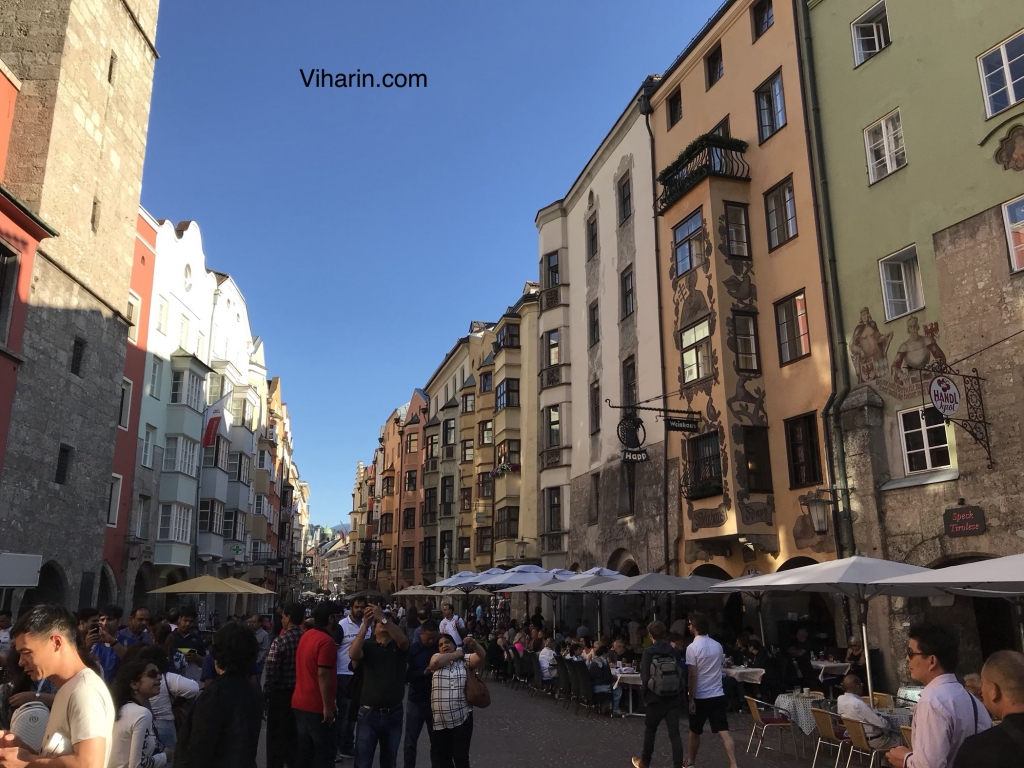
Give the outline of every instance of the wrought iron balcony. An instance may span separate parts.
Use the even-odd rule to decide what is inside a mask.
[[[564,551],[563,540],[564,531],[550,532],[541,534],[541,553],[545,554]]]
[[[713,176],[745,180],[749,180],[750,168],[743,155],[748,144],[738,139],[710,134],[705,134],[698,137],[681,153],[677,159],[659,174],[658,179],[662,186],[662,192],[658,199],[657,206],[658,215],[664,214],[673,204],[704,179]]]
[[[716,454],[710,456],[693,459],[687,463],[686,472],[681,485],[682,494],[686,499],[694,500],[722,494],[722,474],[720,456]]]

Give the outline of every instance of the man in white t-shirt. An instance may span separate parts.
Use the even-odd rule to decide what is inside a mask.
[[[355,723],[349,717],[351,703],[349,691],[353,678],[353,670],[349,668],[350,662],[350,648],[360,629],[367,603],[366,598],[358,597],[352,599],[348,615],[338,622],[339,629],[335,638],[338,643],[336,670],[337,677],[336,698],[337,713],[336,720],[337,748],[342,756],[354,756],[355,744]],[[364,639],[371,637],[371,630],[367,630]]]
[[[0,732],[0,764],[3,768],[21,768],[41,758],[55,758],[74,755],[76,768],[106,768],[111,751],[115,712],[111,698],[104,681],[82,662],[76,646],[77,621],[65,608],[54,605],[38,605],[23,614],[12,630],[13,645],[20,652],[20,664],[34,682],[46,678],[58,686],[52,707],[41,750],[38,754],[27,748],[11,734]],[[59,760],[55,765],[67,764]]]
[[[456,646],[461,648],[462,644],[462,637],[460,630],[465,631],[465,624],[461,618],[454,614],[454,610],[452,605],[449,603],[442,606],[443,617],[439,624],[439,630],[440,634],[446,634],[452,637],[455,642]]]
[[[688,765],[695,764],[705,721],[709,721],[712,732],[720,734],[731,768],[737,768],[734,743],[728,731],[727,709],[722,680],[723,672],[724,650],[720,644],[708,636],[708,618],[697,612],[689,615],[689,628],[696,638],[686,649],[686,662],[688,667],[689,683],[688,689],[690,718],[689,722],[690,734],[688,745]]]

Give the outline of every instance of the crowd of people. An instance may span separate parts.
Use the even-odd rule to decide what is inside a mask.
[[[272,620],[258,615],[230,619],[214,633],[208,649],[193,608],[185,607],[152,617],[144,606],[134,609],[124,622],[117,607],[70,612],[54,604],[30,607],[12,624],[10,612],[0,611],[0,768],[21,768],[41,760],[81,768],[254,768],[261,731],[266,736],[266,768],[323,768],[350,758],[357,768],[371,768],[378,754],[381,768],[395,768],[401,753],[405,768],[415,768],[422,733],[428,734],[430,768],[469,768],[474,708],[490,702],[476,675],[486,667],[501,673],[509,659],[529,651],[536,654],[543,682],[555,683],[566,659],[586,664],[596,693],[606,694],[611,715],[623,714],[622,686],[615,685],[615,673],[629,667],[639,674],[645,720],[642,753],[631,760],[635,768],[650,768],[661,723],[668,731],[674,768],[695,765],[706,725],[721,740],[730,768],[736,767],[735,746],[729,730],[726,664],[737,660],[750,664],[766,657],[761,641],[748,633],[725,645],[710,636],[708,617],[696,612],[670,626],[654,620],[637,632],[630,622],[609,638],[582,625],[568,635],[555,631],[538,612],[522,622],[491,623],[480,605],[463,619],[446,603],[437,615],[430,604],[419,611],[371,604],[357,596],[345,607],[332,603],[282,605]],[[911,626],[906,656],[911,676],[924,686],[913,716],[913,750],[863,698],[864,686],[857,666],[864,649],[853,642],[846,655],[852,671],[842,679],[836,714],[862,722],[869,742],[895,768],[1017,767],[1024,752],[1024,655],[1010,650],[992,654],[976,679],[957,681],[957,639],[944,627]],[[782,663],[802,666],[807,637],[797,636]],[[680,730],[684,717],[689,726],[685,745]]]

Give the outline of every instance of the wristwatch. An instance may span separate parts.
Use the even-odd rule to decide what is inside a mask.
[[[389,622],[388,618],[384,617],[382,617],[381,622],[381,624],[386,626]]]

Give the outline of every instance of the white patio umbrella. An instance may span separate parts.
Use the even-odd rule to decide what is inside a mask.
[[[398,592],[394,593],[393,597],[419,597],[436,596],[438,595],[438,591],[429,587],[421,586],[417,585],[408,587]]]
[[[457,573],[443,580],[436,582],[430,586],[437,588],[444,588],[457,586],[468,580],[479,576],[481,574],[468,570],[457,572]]]
[[[867,638],[867,605],[869,600],[884,592],[873,583],[878,580],[924,572],[928,570],[904,563],[858,556],[854,556],[773,573],[720,582],[709,590],[716,593],[759,590],[766,591],[814,592],[840,594],[857,601],[861,614],[861,628],[869,693],[869,697],[873,702],[873,682]],[[931,594],[942,594],[938,589]]]
[[[575,578],[580,578],[592,576],[600,576],[611,579],[626,578],[626,576],[618,571],[598,566],[592,568],[577,574]]]
[[[539,566],[531,565],[521,565],[482,579],[475,585],[495,591],[508,591],[502,587],[511,587],[538,582],[546,581],[554,577],[551,572]]]
[[[633,594],[701,594],[706,593],[721,581],[695,575],[683,577],[674,576],[661,573],[647,573],[636,576],[609,580],[578,590],[584,592]]]

